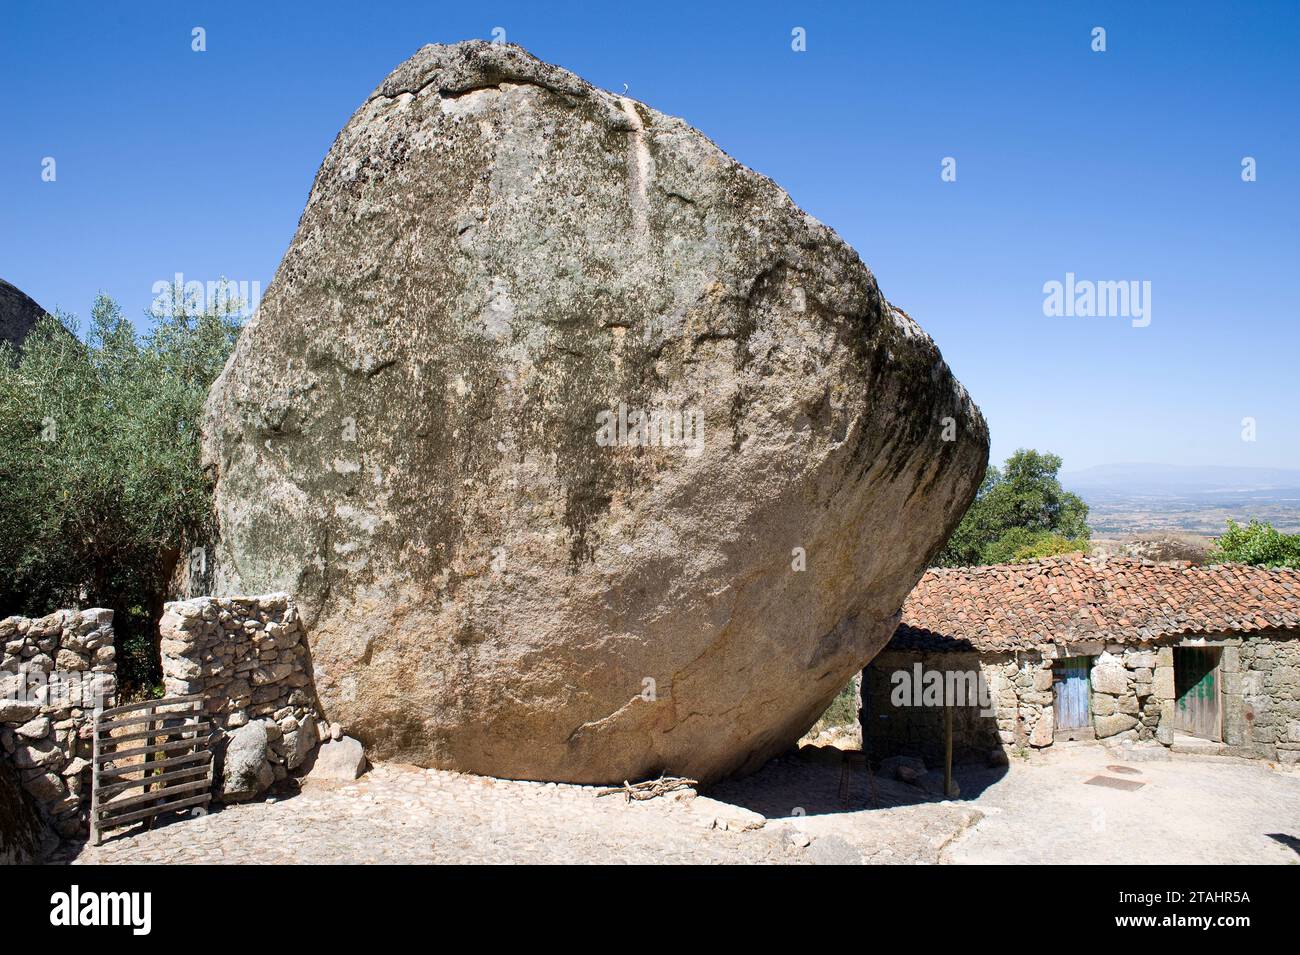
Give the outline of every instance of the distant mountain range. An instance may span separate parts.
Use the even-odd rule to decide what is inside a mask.
[[[1135,463],[1102,465],[1071,472],[1062,472],[1061,479],[1064,486],[1077,491],[1114,489],[1150,493],[1224,493],[1281,489],[1300,489],[1300,469],[1265,468],[1224,466],[1186,466]]]
[[[1174,530],[1200,534],[1216,534],[1222,531],[1229,517],[1243,523],[1253,518],[1268,521],[1284,531],[1300,531],[1300,469],[1238,467],[1234,466],[1184,466],[1134,463],[1098,466],[1060,474],[1062,486],[1082,496],[1090,508],[1090,525],[1099,533],[1141,533],[1154,530]]]

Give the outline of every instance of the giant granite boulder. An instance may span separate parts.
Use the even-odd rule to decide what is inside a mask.
[[[871,272],[834,232],[800,211],[775,183],[735,162],[697,130],[631,99],[604,92],[512,45],[427,46],[396,69],[355,113],[323,161],[290,249],[208,401],[204,455],[216,478],[220,592],[292,591],[304,613],[322,706],[375,756],[500,776],[619,783],[665,770],[706,780],[755,767],[799,738],[841,687],[887,641],[904,598],[968,505],[986,468],[987,426],[927,334],[881,296]]]

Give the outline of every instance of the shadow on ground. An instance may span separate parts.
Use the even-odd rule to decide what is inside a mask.
[[[1268,838],[1272,839],[1291,849],[1294,852],[1300,855],[1300,839],[1295,836],[1281,833],[1267,833]]]
[[[828,746],[804,746],[797,751],[774,759],[750,776],[726,780],[708,787],[705,794],[715,799],[758,812],[770,819],[790,818],[891,808],[944,801],[939,789],[943,784],[932,776],[930,789],[885,777],[867,765],[859,753]],[[960,797],[953,802],[977,799],[987,788],[1006,776],[1007,767],[955,766],[953,775],[960,788]]]

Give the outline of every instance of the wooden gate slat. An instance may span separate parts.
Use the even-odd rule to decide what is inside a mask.
[[[96,758],[102,763],[125,758],[157,752],[173,751],[183,748],[192,747],[199,743],[207,743],[208,737],[200,736],[195,738],[179,740],[113,752],[100,752]],[[161,732],[157,735],[166,736],[166,732]]]
[[[118,810],[143,805],[150,802],[157,803],[168,799],[174,794],[190,793],[207,786],[207,779],[166,787],[158,792],[144,793],[105,803],[101,801],[100,807],[101,819],[116,815]]]
[[[164,706],[173,706],[178,704],[202,701],[203,694],[192,694],[187,696],[175,697],[168,697],[156,699],[104,709],[99,712],[99,717],[110,717],[122,713],[131,712],[146,708]]]
[[[117,744],[160,736],[179,736],[186,733],[196,732],[201,733],[210,731],[212,725],[206,721],[201,723],[183,723],[179,725],[170,727],[163,727],[123,734],[115,737],[102,739],[104,744]]]
[[[91,816],[91,839],[97,845],[102,842],[102,832],[184,808],[210,803],[214,764],[210,748],[212,725],[203,711],[201,694],[189,696],[157,699],[96,712],[93,730]],[[114,765],[133,757],[145,757],[163,753],[164,758],[131,765]],[[132,788],[162,787],[122,798]],[[124,727],[145,727],[111,735]],[[121,747],[141,740],[146,745]],[[139,778],[128,778],[138,772]]]
[[[130,716],[116,720],[103,721],[99,725],[99,731],[106,734],[124,727],[158,722],[174,719],[192,719],[202,717],[202,711],[198,706],[175,711],[157,712],[142,716]]]
[[[209,792],[199,796],[178,800],[163,806],[152,807],[104,820],[100,827],[101,831],[112,828],[116,828],[146,819],[163,813],[208,803],[211,797]]]
[[[110,798],[118,793],[139,787],[153,785],[162,785],[165,791],[167,784],[181,778],[193,776],[197,773],[207,774],[207,767],[204,763],[160,773],[156,773],[135,779],[112,783],[102,786],[101,791],[101,799]],[[149,771],[153,768],[152,764],[145,764],[144,768]]]
[[[212,754],[210,750],[201,751],[163,759],[150,761],[146,763],[122,767],[105,766],[101,772],[100,776],[107,784],[111,785],[114,778],[130,773],[140,772],[143,767],[151,770],[211,759]]]

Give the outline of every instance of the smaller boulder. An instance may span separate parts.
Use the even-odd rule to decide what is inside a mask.
[[[32,298],[8,282],[0,279],[0,341],[7,342],[16,349],[20,349],[28,335],[46,312]]]
[[[794,847],[799,849],[806,848],[811,844],[812,840],[810,835],[806,832],[798,828],[791,827],[784,830],[784,836],[786,841]]]
[[[286,734],[284,738],[287,770],[295,770],[306,761],[319,742],[318,731],[315,722],[309,719],[294,731]]]
[[[0,699],[0,722],[17,723],[25,723],[39,716],[41,708],[39,703],[23,701],[15,699]]]
[[[220,792],[222,800],[228,802],[246,801],[255,798],[267,789],[274,781],[273,771],[266,757],[268,739],[265,724],[261,721],[253,721],[236,730],[230,735],[224,758]]]
[[[58,774],[51,772],[38,772],[25,779],[23,784],[27,791],[43,803],[50,803],[63,798],[67,795],[65,784]]]
[[[1096,717],[1094,721],[1096,737],[1100,739],[1113,736],[1131,729],[1137,725],[1137,719],[1133,716],[1125,714],[1116,714],[1114,715]]]
[[[909,784],[915,784],[926,772],[926,766],[923,760],[916,757],[898,755],[885,758],[881,763],[879,773],[886,778],[894,778]]]
[[[1128,688],[1129,672],[1121,665],[1103,665],[1093,668],[1091,676],[1092,689],[1097,692],[1118,695],[1124,694]]]
[[[689,811],[699,819],[705,829],[712,829],[735,832],[762,829],[768,820],[761,814],[745,807],[698,795],[689,803]]]
[[[1042,711],[1028,741],[1030,745],[1036,748],[1041,748],[1049,746],[1053,743],[1055,734],[1054,712],[1052,707],[1045,707]]]
[[[356,739],[347,736],[327,742],[317,750],[315,760],[306,778],[314,782],[351,782],[358,778],[366,770],[367,763],[361,743]]]
[[[37,740],[44,739],[49,733],[51,725],[50,720],[46,717],[41,716],[24,723],[15,730],[17,736],[29,740]]]
[[[62,751],[50,739],[40,739],[32,742],[28,745],[18,745],[13,756],[15,766],[21,769],[44,768],[57,768],[63,765],[65,761]]]

